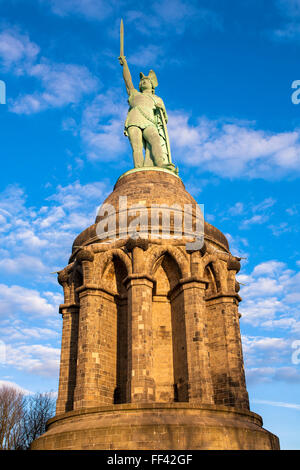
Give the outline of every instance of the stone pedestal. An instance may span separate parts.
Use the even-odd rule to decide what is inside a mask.
[[[160,403],[150,404],[127,404],[88,409],[64,414],[50,420],[48,432],[34,442],[32,446],[33,450],[154,450],[279,450],[279,438],[262,428],[262,420],[257,414],[224,406],[207,405],[203,406],[181,403],[166,404]]]

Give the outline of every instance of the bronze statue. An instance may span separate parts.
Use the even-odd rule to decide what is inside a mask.
[[[128,95],[129,110],[127,116],[125,124],[124,134],[128,136],[132,147],[134,163],[135,168],[149,167],[154,166],[164,168],[179,173],[171,161],[171,155],[167,129],[166,125],[168,118],[164,103],[162,99],[155,95],[155,89],[158,85],[157,77],[154,71],[150,69],[149,76],[140,73],[139,91],[134,87],[129,69],[124,52],[123,22],[121,19],[120,36],[120,54],[119,61],[123,68],[123,75]],[[142,150],[145,149],[145,158]]]

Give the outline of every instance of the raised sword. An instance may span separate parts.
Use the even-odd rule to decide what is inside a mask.
[[[120,57],[124,57],[124,30],[123,19],[121,19],[120,26]]]

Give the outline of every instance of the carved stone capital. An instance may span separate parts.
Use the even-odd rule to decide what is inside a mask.
[[[64,315],[65,314],[71,314],[75,312],[78,313],[80,307],[79,304],[75,303],[67,303],[63,304],[60,304],[59,307],[59,313]]]
[[[219,292],[207,297],[206,296],[206,301],[212,301],[217,300],[220,302],[226,302],[224,303],[232,302],[236,304],[237,304],[242,301],[242,298],[237,293],[229,292],[223,293]]]
[[[180,279],[179,284],[180,285],[185,285],[191,283],[196,283],[202,285],[205,289],[208,285],[208,281],[198,276],[191,276],[189,277],[188,277]]]
[[[232,270],[237,272],[237,273],[239,272],[241,267],[240,262],[240,258],[234,257],[232,256],[228,258],[227,265],[228,270]]]
[[[144,239],[140,238],[136,239],[128,238],[128,239],[125,245],[126,249],[130,252],[135,248],[137,247],[143,249],[141,250],[146,251],[148,248],[149,244],[149,240]]]
[[[148,283],[152,283],[152,286],[155,285],[156,281],[153,277],[150,276],[146,273],[134,273],[136,274],[131,274],[124,279],[123,282],[124,285],[127,289],[129,286],[129,284],[135,281],[141,281],[145,280]]]
[[[76,256],[76,260],[79,262],[86,261],[92,262],[94,258],[94,254],[91,251],[82,249],[82,250],[79,251]]]
[[[58,273],[58,281],[61,286],[63,286],[68,283],[69,278],[69,274],[67,270],[65,269],[64,269]]]

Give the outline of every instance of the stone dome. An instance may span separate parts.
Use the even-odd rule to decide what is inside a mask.
[[[166,170],[161,171],[157,170],[133,170],[121,176],[115,184],[113,192],[107,197],[102,206],[108,204],[114,207],[116,211],[118,226],[119,210],[119,196],[127,196],[127,207],[129,208],[140,203],[149,210],[155,204],[159,205],[166,204],[169,206],[179,205],[183,208],[185,204],[190,204],[194,209],[197,203],[193,197],[187,192],[181,178]],[[76,238],[73,244],[72,253],[76,252],[81,247],[93,243],[101,242],[98,237],[96,231],[97,224],[102,218],[97,216],[94,224],[86,229],[80,234]],[[215,245],[217,249],[229,251],[229,245],[227,240],[223,233],[211,224],[205,222],[204,232],[205,240],[210,242]]]

